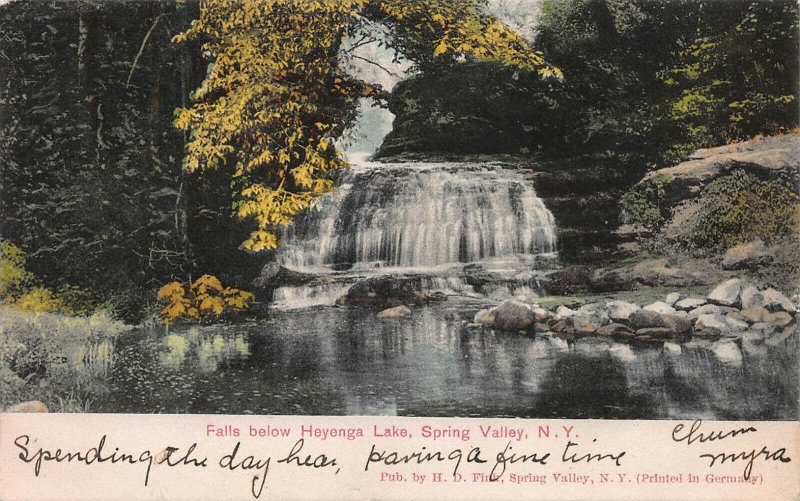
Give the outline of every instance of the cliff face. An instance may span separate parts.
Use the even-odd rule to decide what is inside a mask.
[[[551,105],[540,93],[547,84],[527,76],[521,76],[500,65],[481,63],[464,63],[442,72],[414,76],[399,83],[392,92],[388,108],[396,116],[391,132],[386,136],[376,155],[380,158],[404,154],[455,153],[461,154],[484,153],[516,153],[536,150],[547,138],[558,132],[546,122]]]

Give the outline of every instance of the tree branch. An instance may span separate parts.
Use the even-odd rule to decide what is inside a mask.
[[[129,87],[130,81],[133,73],[136,67],[137,63],[143,52],[147,42],[150,36],[155,29],[159,21],[163,14],[159,14],[155,19],[144,37],[139,50],[133,61],[132,66],[126,81],[126,87]]]

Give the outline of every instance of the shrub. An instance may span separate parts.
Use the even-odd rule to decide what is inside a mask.
[[[166,303],[161,312],[161,318],[165,324],[169,324],[176,319],[183,318],[205,319],[218,317],[224,313],[246,309],[254,299],[253,294],[237,289],[223,286],[219,279],[211,275],[204,275],[187,285],[180,282],[172,282],[162,287],[157,296]]]
[[[705,189],[702,195],[702,207],[693,237],[694,245],[700,248],[722,250],[758,238],[768,243],[790,234],[797,227],[800,205],[800,198],[797,193],[777,181],[763,181],[741,169],[713,181]]]
[[[671,180],[670,176],[663,174],[659,174],[650,179],[637,184],[622,196],[621,202],[623,219],[625,223],[641,226],[652,231],[662,226],[669,216],[669,207],[666,200],[666,186]]]
[[[86,315],[103,308],[107,309],[108,305],[99,303],[91,292],[82,289],[74,286],[66,285],[59,287],[55,293],[49,288],[40,285],[34,275],[26,270],[27,261],[24,253],[19,247],[8,241],[0,241],[0,300],[7,305],[20,310],[36,313],[47,312],[58,312],[70,315]]]

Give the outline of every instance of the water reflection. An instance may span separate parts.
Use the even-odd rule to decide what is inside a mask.
[[[797,419],[797,336],[790,347],[768,347],[766,353],[745,351],[741,365],[722,362],[706,344],[686,345],[678,349],[640,348],[598,339],[582,339],[573,343],[550,337],[527,337],[466,328],[464,321],[481,305],[452,303],[417,309],[408,318],[380,322],[371,311],[334,308],[276,313],[273,318],[259,323],[174,329],[168,336],[161,332],[139,332],[119,338],[115,345],[88,346],[74,355],[87,371],[107,371],[110,391],[97,410],[115,412],[418,415],[441,416],[518,416],[522,417],[784,419]]]

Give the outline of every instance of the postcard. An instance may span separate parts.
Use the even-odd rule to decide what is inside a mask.
[[[797,499],[800,494],[800,352],[800,119],[798,7],[795,1],[521,0],[0,0],[0,472],[1,499]]]

